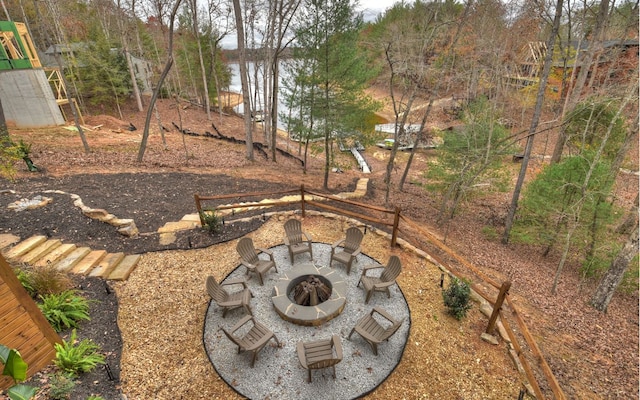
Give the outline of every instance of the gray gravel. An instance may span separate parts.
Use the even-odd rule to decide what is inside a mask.
[[[237,354],[237,347],[219,329],[223,326],[229,328],[245,315],[242,309],[231,310],[223,320],[222,312],[214,302],[210,303],[206,313],[203,338],[206,351],[216,371],[235,391],[250,399],[353,399],[370,392],[383,382],[395,368],[401,359],[409,335],[410,321],[409,307],[398,285],[392,285],[390,299],[383,293],[374,293],[369,303],[365,306],[362,286],[356,287],[364,265],[375,263],[384,265],[388,260],[375,260],[364,254],[359,255],[346,279],[348,284],[347,301],[344,311],[337,317],[318,327],[299,326],[285,321],[274,311],[271,301],[273,287],[282,273],[292,269],[286,246],[280,245],[272,248],[279,273],[272,270],[265,276],[265,285],[260,287],[257,275],[250,275],[249,286],[254,295],[251,303],[255,317],[274,332],[281,344],[280,349],[273,340],[259,352],[254,368],[250,367],[251,355],[248,351]],[[332,378],[331,368],[312,372],[312,383],[307,383],[307,371],[300,366],[296,352],[297,342],[331,338],[334,333],[342,339],[343,359],[336,367],[336,380]],[[358,320],[375,306],[380,306],[396,318],[405,318],[402,325],[389,341],[378,345],[378,356],[374,356],[369,344],[356,333],[347,341],[349,333]],[[329,265],[331,245],[321,243],[313,243],[313,252],[316,265]],[[225,279],[232,279],[245,275],[245,267],[238,267]],[[296,255],[296,262],[309,261],[309,254]],[[334,261],[334,267],[346,274],[344,267]]]

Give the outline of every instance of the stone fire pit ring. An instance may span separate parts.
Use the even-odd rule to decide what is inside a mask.
[[[340,315],[346,304],[346,295],[347,285],[345,279],[338,270],[324,266],[318,266],[311,262],[297,264],[280,278],[273,289],[272,301],[274,308],[281,318],[294,324],[306,326],[318,326]],[[331,294],[328,300],[314,306],[307,306],[299,305],[290,299],[289,294],[294,287],[309,276],[317,276],[331,288]]]

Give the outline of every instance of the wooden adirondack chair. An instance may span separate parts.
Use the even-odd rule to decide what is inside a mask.
[[[259,277],[260,285],[264,285],[264,275],[269,269],[274,268],[277,274],[277,269],[272,252],[266,249],[259,248],[255,249],[252,239],[245,237],[238,242],[236,249],[242,259],[241,264],[247,268],[246,275],[250,272],[257,273]],[[261,252],[269,256],[269,260],[260,259],[258,256]]]
[[[374,307],[369,314],[366,315],[359,320],[349,334],[348,339],[350,340],[352,333],[357,332],[371,345],[374,355],[378,355],[377,345],[384,341],[389,339],[398,329],[402,324],[404,319],[397,321],[389,314],[384,310],[378,307]],[[386,326],[382,325],[379,321],[374,318],[374,314],[377,313],[389,322]]]
[[[301,222],[296,219],[290,219],[284,223],[285,234],[284,243],[288,247],[290,259],[292,264],[294,263],[294,256],[300,254],[308,252],[313,261],[312,246],[312,237],[302,230]]]
[[[299,342],[297,345],[297,353],[300,363],[308,372],[308,382],[312,381],[310,372],[314,369],[322,369],[331,367],[333,370],[333,378],[336,379],[335,365],[342,361],[343,356],[342,347],[340,339],[337,335],[333,335],[331,339],[308,342]]]
[[[223,319],[229,310],[241,307],[245,309],[248,314],[252,315],[252,311],[250,305],[250,300],[253,296],[249,289],[248,289],[245,278],[230,280],[221,284],[218,283],[213,276],[208,276],[206,280],[206,288],[209,295],[223,311]],[[228,286],[238,284],[243,286],[243,290],[232,293],[227,292],[223,286]]]
[[[338,241],[333,244],[331,253],[330,264],[335,260],[345,265],[347,270],[347,274],[350,274],[351,267],[353,262],[360,253],[361,249],[360,246],[363,236],[362,232],[357,227],[351,227],[347,229],[345,238]],[[338,249],[342,245],[342,250]]]
[[[280,343],[274,333],[265,326],[259,322],[252,316],[247,315],[229,330],[222,328],[227,337],[235,344],[238,346],[238,354],[242,351],[248,351],[252,352],[251,368],[253,368],[259,351],[264,348],[271,338],[275,339],[278,346],[280,346]],[[253,325],[243,336],[236,336],[235,333],[236,332],[249,322],[250,320]]]
[[[396,279],[399,275],[402,269],[400,261],[397,256],[391,256],[386,267],[384,267],[377,265],[369,265],[364,267],[362,273],[361,277],[358,283],[358,287],[362,283],[367,296],[365,302],[367,305],[374,291],[385,291],[390,299],[390,294],[389,287],[396,283]],[[374,269],[378,269],[381,268],[385,268],[379,277],[373,276],[367,276],[367,272]]]

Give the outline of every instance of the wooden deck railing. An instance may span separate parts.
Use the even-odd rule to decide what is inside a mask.
[[[535,364],[541,372],[555,400],[565,400],[566,397],[551,369],[508,293],[509,284],[497,282],[457,253],[418,223],[403,215],[399,208],[391,209],[357,202],[333,195],[306,190],[303,184],[299,189],[283,191],[245,193],[211,196],[194,195],[197,210],[202,220],[203,202],[248,198],[261,198],[261,202],[252,202],[218,205],[206,209],[218,211],[234,209],[287,206],[299,204],[303,218],[309,206],[368,222],[378,226],[388,227],[391,232],[391,247],[397,246],[398,233],[403,235],[405,241],[422,250],[420,240],[426,241],[458,263],[461,267],[455,268],[436,254],[428,253],[433,260],[458,278],[477,281],[472,286],[473,290],[494,307],[492,316],[498,314],[536,397],[540,399],[546,399],[523,346],[519,341],[518,332],[512,328],[508,316],[514,320]],[[264,201],[275,196],[299,194],[299,199]],[[487,330],[493,330],[494,318],[490,318]],[[503,299],[507,302],[509,313],[503,306]],[[498,293],[494,295],[487,292],[492,288]],[[334,204],[326,204],[334,202],[343,205],[344,209]],[[481,285],[474,277],[481,281]]]

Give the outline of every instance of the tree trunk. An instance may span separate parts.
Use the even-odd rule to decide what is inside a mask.
[[[245,39],[242,15],[242,11],[239,0],[233,0],[237,34],[237,43],[239,55],[239,66],[242,90],[244,113],[244,121],[246,141],[246,155],[247,159],[253,161],[254,157],[253,152],[253,141],[251,117],[251,108],[248,83],[247,78],[247,73]]]
[[[624,221],[620,224],[616,230],[616,233],[623,234],[630,233],[637,220],[638,216],[639,199],[639,195],[637,193],[634,201],[634,205],[631,208],[627,216]]]
[[[128,47],[124,44],[124,52],[127,63],[127,65],[132,83],[133,92],[139,112],[143,112],[143,107],[139,88],[137,82],[133,66],[132,64],[130,52],[128,51]]]
[[[542,74],[541,74],[534,113],[528,133],[523,157],[521,167],[515,187],[505,224],[505,230],[502,239],[503,245],[508,243],[511,230],[518,205],[520,194],[524,181],[533,145],[533,142],[538,125],[544,101],[544,96],[547,83],[550,74],[556,37],[559,30],[562,11],[563,0],[557,0],[552,32],[547,43],[547,49]]]
[[[201,43],[199,39],[198,23],[197,10],[197,4],[196,0],[191,1],[193,24],[194,36],[197,44],[200,66],[203,84],[204,98],[204,105],[206,112],[208,121],[211,121],[211,112],[210,107],[209,92],[206,73],[203,56]]]
[[[416,140],[413,147],[403,174],[398,187],[399,191],[403,192],[403,187],[409,172],[416,151],[419,145],[422,138],[423,130],[425,126],[434,101],[432,97],[429,102],[426,110],[421,121],[420,127],[416,137]]]
[[[609,304],[617,288],[620,284],[631,261],[637,255],[639,242],[638,231],[638,222],[636,218],[635,226],[627,241],[616,257],[612,262],[610,267],[604,275],[597,288],[590,302],[593,307],[602,312],[606,312]]]
[[[162,88],[163,83],[170,71],[173,64],[173,32],[175,17],[180,4],[182,0],[177,0],[172,10],[170,17],[170,23],[168,35],[168,58],[157,85],[153,92],[153,94],[148,107],[143,134],[137,158],[137,162],[141,163],[143,159],[149,135],[150,123],[155,105],[157,99]]]

